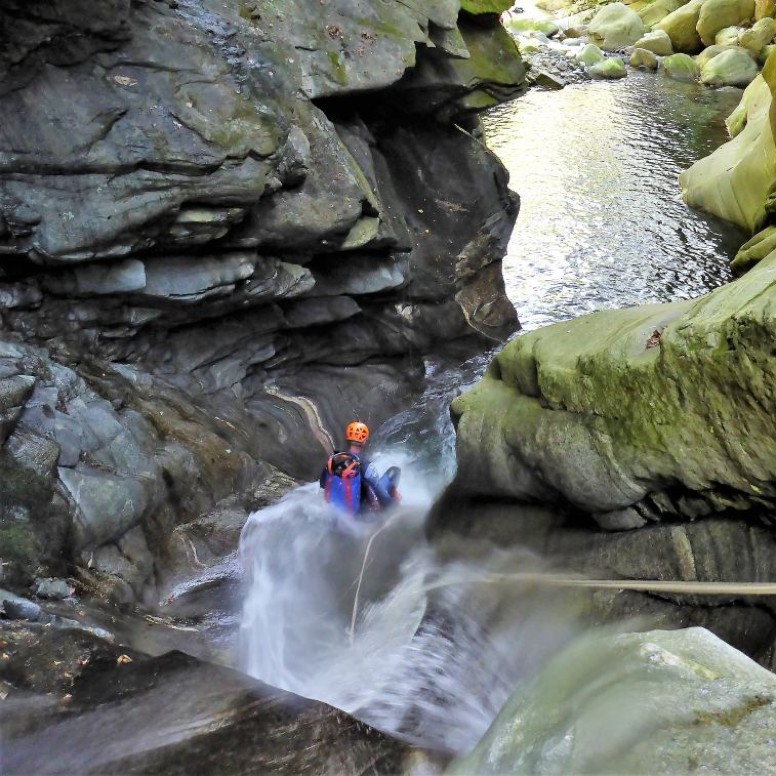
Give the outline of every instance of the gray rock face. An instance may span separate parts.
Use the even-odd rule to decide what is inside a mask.
[[[81,662],[72,661],[78,676],[69,693],[69,702],[37,715],[32,733],[17,722],[4,737],[4,772],[11,774],[207,773],[240,774],[255,772],[295,774],[313,771],[343,774],[392,774],[407,771],[413,756],[413,748],[393,740],[325,704],[309,701],[268,687],[228,669],[217,667],[175,651],[154,659],[141,654],[121,655],[107,644],[89,648]],[[102,736],[87,735],[87,730],[101,729]],[[41,748],[41,735],[51,744]]]
[[[728,517],[709,518],[688,523],[650,523],[642,527],[619,524],[615,533],[603,530],[589,518],[540,507],[503,501],[483,504],[450,491],[436,506],[428,529],[435,543],[443,547],[450,542],[464,555],[482,543],[498,548],[523,547],[541,556],[563,573],[600,580],[621,580],[623,588],[591,588],[584,605],[588,623],[618,623],[636,616],[638,623],[660,628],[703,626],[770,669],[774,668],[774,640],[776,633],[776,609],[772,596],[760,596],[746,591],[747,583],[770,582],[776,574],[776,539],[770,527]],[[680,589],[683,583],[724,582],[742,587],[737,593],[707,595]],[[679,584],[677,591],[639,592],[638,581],[654,580]],[[628,581],[637,586],[628,590]]]
[[[451,774],[617,773],[640,774],[673,774],[699,772],[776,774],[773,752],[776,729],[776,679],[769,673],[701,628],[676,631],[653,631],[636,634],[596,634],[580,639],[550,661],[537,677],[515,692],[475,751],[446,771]]]
[[[267,487],[277,476],[311,479],[353,411],[377,425],[416,394],[423,376],[422,356],[453,340],[500,340],[518,325],[504,294],[499,264],[518,209],[501,164],[465,127],[476,129],[475,112],[524,90],[524,67],[511,40],[492,17],[461,13],[459,0],[276,2],[115,0],[94,6],[81,0],[30,3],[11,0],[0,9],[0,363],[0,464],[16,474],[0,524],[21,580],[40,562],[76,563],[83,582],[124,602],[153,595],[167,538],[176,525],[197,518],[231,495],[245,507],[256,488]]]

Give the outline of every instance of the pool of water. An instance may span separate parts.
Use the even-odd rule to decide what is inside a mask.
[[[747,236],[730,225],[688,208],[681,199],[677,178],[680,172],[727,140],[724,120],[740,101],[741,89],[712,90],[694,83],[680,83],[658,74],[630,70],[626,79],[575,84],[558,91],[533,90],[518,100],[495,108],[484,117],[488,143],[511,172],[510,186],[521,196],[521,208],[503,265],[506,288],[526,331],[599,309],[694,298],[732,279],[728,263]]]

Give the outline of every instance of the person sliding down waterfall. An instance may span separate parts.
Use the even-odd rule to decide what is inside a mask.
[[[400,501],[398,486],[401,472],[398,467],[390,467],[382,476],[378,476],[376,468],[362,455],[364,446],[369,438],[369,430],[365,423],[354,421],[345,428],[345,441],[349,446],[347,451],[335,451],[329,458],[321,474],[319,483],[324,492],[325,500],[334,507],[355,517],[363,519],[367,516],[381,511]]]

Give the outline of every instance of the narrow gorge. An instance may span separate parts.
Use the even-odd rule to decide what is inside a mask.
[[[454,773],[776,771],[776,637],[774,504],[776,500],[776,244],[774,240],[776,29],[773,4],[702,0],[605,4],[545,2],[539,20],[501,0],[227,0],[6,0],[0,12],[0,714],[7,773]],[[500,159],[493,150],[494,106],[520,106],[528,90],[584,83],[629,65],[718,87],[700,73],[722,55],[746,58],[747,81],[724,87],[739,105],[726,122],[732,139],[682,173],[674,186],[678,208],[703,210],[742,244],[732,264],[737,278],[705,276],[672,302],[656,303],[641,292],[605,297],[619,283],[616,268],[589,316],[570,306],[545,326],[549,301],[522,312],[513,287],[524,271],[509,251],[535,252],[543,234],[521,237],[521,196],[534,191],[529,159]],[[313,479],[353,418],[369,423],[380,462],[397,455],[405,469],[401,510],[375,531],[334,531]],[[571,188],[575,148],[557,161]],[[662,245],[644,259],[662,279]],[[705,250],[682,236],[689,266]],[[643,132],[660,144],[658,123]]]

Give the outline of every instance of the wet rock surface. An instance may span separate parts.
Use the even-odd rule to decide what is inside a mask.
[[[576,642],[551,660],[536,678],[516,691],[473,754],[455,763],[448,773],[465,774],[534,773],[553,767],[567,773],[593,772],[671,774],[701,771],[774,774],[774,731],[776,727],[776,681],[773,676],[700,627],[672,632],[652,631],[641,634],[592,634]]]
[[[312,479],[346,421],[357,415],[375,426],[407,404],[423,385],[423,357],[449,346],[474,348],[505,338],[519,324],[503,292],[500,263],[519,205],[501,164],[480,142],[476,112],[526,89],[523,63],[492,8],[455,1],[388,4],[345,0],[324,4],[116,0],[95,10],[79,0],[7,4],[0,11],[0,29],[8,29],[0,54],[0,217],[0,463],[9,487],[0,509],[0,543],[6,583],[25,591],[37,575],[67,578],[122,605],[154,602],[178,561],[165,555],[174,527],[198,519],[237,493],[234,508],[247,514],[258,491],[277,493],[294,481]]]
[[[241,572],[235,549],[248,514],[316,475],[346,422],[357,416],[375,427],[408,405],[424,386],[425,359],[447,349],[458,359],[512,334],[519,322],[503,291],[500,264],[519,205],[501,164],[482,142],[477,112],[526,89],[524,63],[496,18],[504,3],[344,0],[323,3],[154,0],[9,2],[0,9],[0,336],[0,586],[0,712],[3,730],[3,770],[10,773],[263,772],[397,773],[408,768],[410,750],[329,707],[284,695],[200,659],[234,664]]]
[[[284,773],[327,772],[347,774],[385,774],[405,771],[414,755],[410,747],[396,742],[331,707],[274,690],[233,671],[209,664],[175,651],[154,659],[137,653],[116,655],[114,651],[103,649],[90,654],[70,688],[64,708],[58,707],[37,718],[34,731],[21,727],[4,735],[4,772],[11,774],[120,773],[213,773],[235,774],[253,771]],[[34,702],[29,696],[23,700],[29,708]]]
[[[774,252],[743,277],[696,300],[595,313],[542,329],[515,340],[499,353],[479,385],[452,403],[457,425],[457,452],[461,473],[453,486],[464,492],[501,494],[519,499],[556,499],[586,511],[611,528],[629,515],[647,522],[693,519],[725,511],[751,512],[767,520],[776,500],[772,425],[774,368],[771,346]]]
[[[590,588],[585,594],[582,619],[588,626],[633,622],[635,627],[674,628],[701,625],[771,670],[776,666],[776,605],[772,596],[759,596],[745,590],[747,583],[771,582],[776,572],[773,561],[775,538],[773,531],[757,521],[740,520],[731,515],[685,523],[652,524],[628,530],[605,531],[579,513],[503,501],[478,504],[449,492],[435,507],[429,526],[430,537],[443,557],[459,555],[478,557],[506,547],[525,548],[550,563],[550,573],[603,580],[618,579],[624,585],[621,589]],[[710,595],[676,591],[641,592],[626,585],[643,580],[674,582],[727,582],[742,587],[738,592]],[[541,586],[541,574],[535,582]]]

